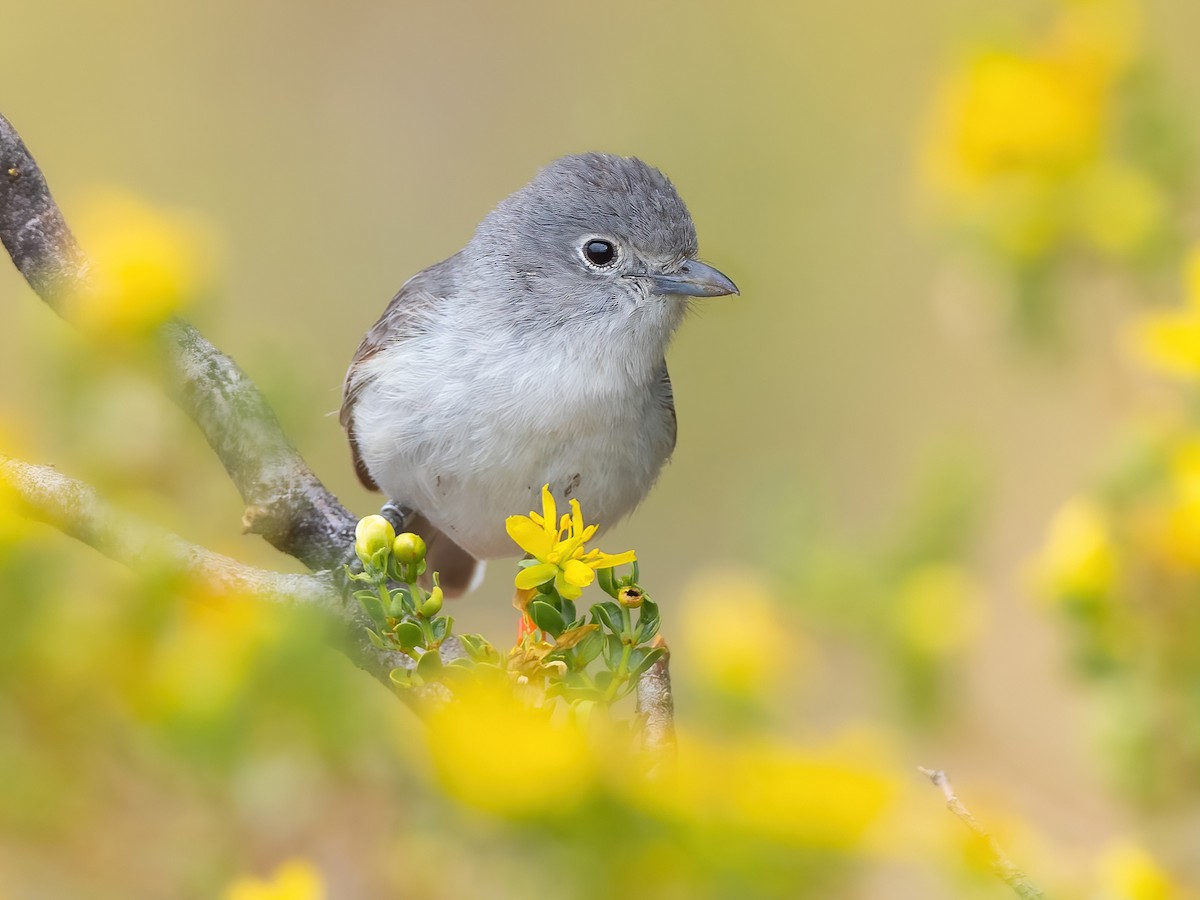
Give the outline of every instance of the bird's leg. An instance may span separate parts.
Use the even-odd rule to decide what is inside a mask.
[[[413,514],[413,510],[401,506],[393,500],[390,500],[381,507],[379,514],[385,518],[393,527],[397,534],[405,533],[407,523],[411,521]]]

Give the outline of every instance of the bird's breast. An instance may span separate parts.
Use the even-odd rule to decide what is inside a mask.
[[[409,352],[406,359],[392,361],[392,377],[376,376],[356,409],[356,430],[364,460],[376,481],[394,500],[418,509],[450,537],[480,559],[520,555],[505,533],[504,518],[536,508],[541,485],[548,484],[560,501],[578,498],[588,521],[610,526],[643,499],[672,449],[674,424],[653,391],[653,380],[621,366],[589,366],[567,357],[539,357],[537,353],[499,360],[490,354],[460,355],[453,364],[432,369],[421,365],[424,354]]]

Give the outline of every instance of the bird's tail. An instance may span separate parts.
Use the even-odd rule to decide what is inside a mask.
[[[416,514],[405,527],[421,536],[427,545],[427,572],[439,572],[439,583],[448,598],[456,597],[475,589],[482,580],[485,565],[455,543],[420,514]]]

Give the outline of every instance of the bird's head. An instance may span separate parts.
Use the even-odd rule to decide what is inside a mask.
[[[696,230],[689,211],[667,176],[638,159],[598,153],[562,157],[542,169],[530,183],[505,199],[480,225],[472,241],[475,258],[485,261],[490,277],[503,277],[533,312],[565,323],[604,314],[677,321],[689,298],[737,294],[734,283],[719,271],[697,260]]]

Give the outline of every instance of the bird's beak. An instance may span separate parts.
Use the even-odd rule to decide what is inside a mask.
[[[710,297],[739,294],[738,288],[729,278],[716,269],[696,260],[687,259],[676,273],[667,274],[653,274],[649,276],[654,286],[654,293],[672,295],[683,295],[699,297]]]

